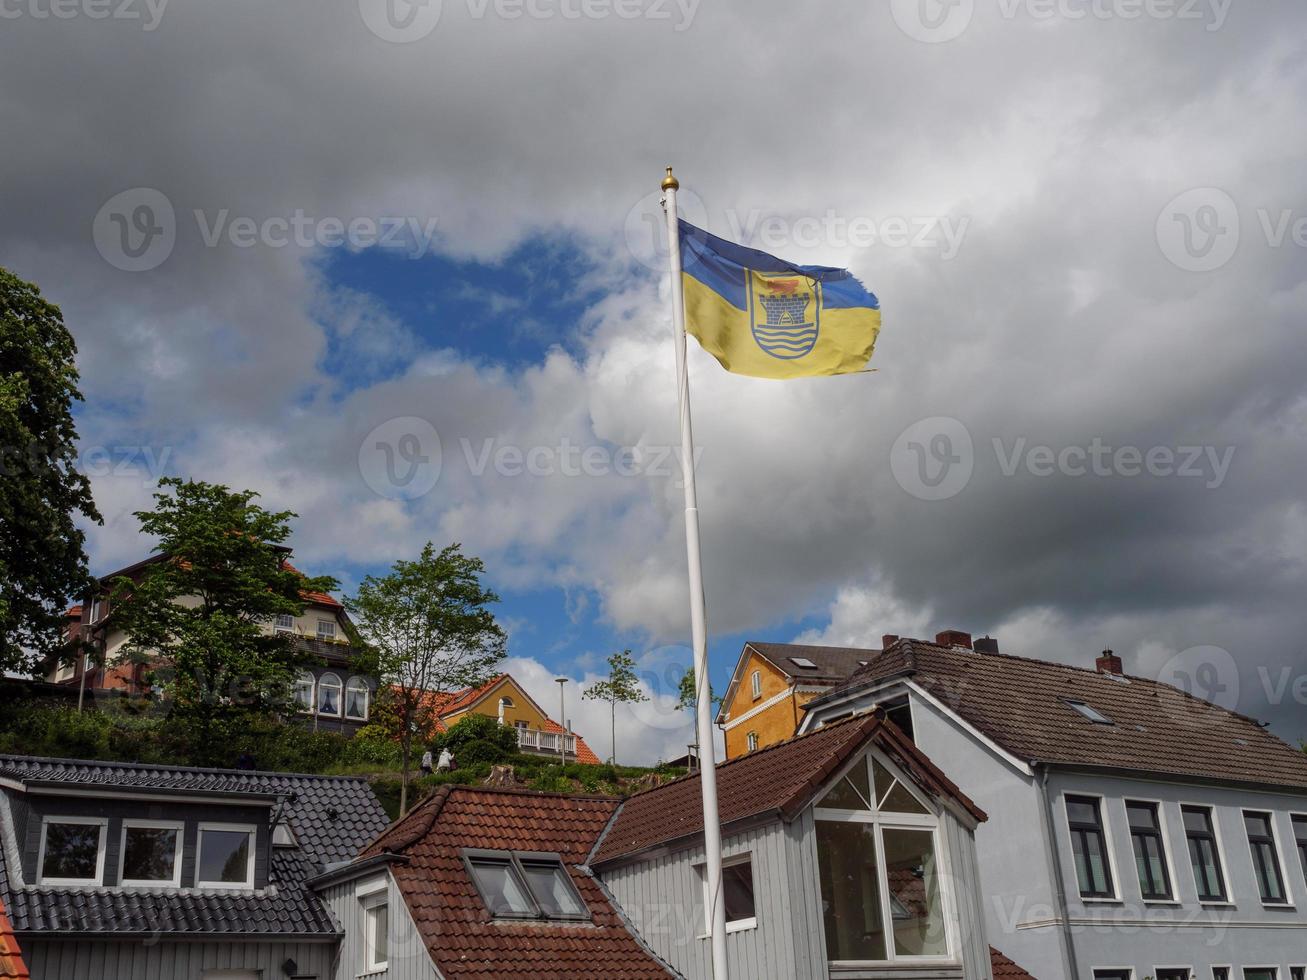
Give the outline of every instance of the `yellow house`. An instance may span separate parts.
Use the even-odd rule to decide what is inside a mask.
[[[847,678],[867,661],[869,650],[861,649],[749,642],[744,646],[719,710],[717,723],[724,731],[725,756],[728,760],[794,736],[803,717],[802,706]]]
[[[600,760],[580,736],[566,732],[562,725],[550,718],[511,675],[500,674],[482,686],[444,695],[437,709],[440,726],[447,729],[463,718],[473,714],[491,717],[517,730],[519,747],[526,752],[559,756],[561,740],[566,739],[566,754],[569,760],[587,764],[598,764]]]

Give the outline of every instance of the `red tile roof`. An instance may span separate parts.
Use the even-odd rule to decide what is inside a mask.
[[[892,755],[924,789],[934,795],[951,798],[982,822],[986,813],[972,802],[881,712],[855,716],[717,765],[719,814],[724,826],[752,817],[775,813],[790,820],[820,792],[833,773],[871,741]],[[702,833],[703,813],[698,772],[633,796],[626,802],[600,844],[592,862],[598,865],[624,858],[673,841],[690,838]]]
[[[0,902],[0,980],[30,980],[30,974],[24,962],[19,945],[11,924],[5,912],[4,905]]]
[[[306,602],[333,608],[343,608],[342,603],[334,597],[326,593],[314,591],[300,591],[301,598]],[[288,561],[283,561],[282,566],[285,570],[296,574],[305,577],[297,568]]]
[[[574,761],[582,764],[597,765],[601,763],[600,759],[587,744],[581,736],[576,735],[576,749]],[[551,719],[546,719],[544,731],[556,734],[566,734],[564,727]]]
[[[596,797],[576,797],[445,785],[364,851],[361,859],[385,852],[402,853],[408,860],[390,867],[432,960],[445,977],[485,980],[572,980],[581,976],[627,980],[663,980],[672,974],[635,937],[605,897],[600,885],[581,869],[591,848],[620,801]],[[559,854],[574,884],[593,915],[592,923],[496,922],[486,909],[461,859],[464,847]]]
[[[452,694],[449,701],[439,710],[442,716],[461,711],[475,703],[491,689],[511,676],[504,673],[496,676],[482,685]]]
[[[995,948],[990,947],[993,980],[1036,980],[1033,976]]]
[[[1307,756],[1263,729],[1258,722],[1190,695],[1162,682],[1134,675],[1116,676],[1062,664],[902,639],[880,654],[864,650],[869,664],[811,706],[899,676],[908,677],[1008,752],[1025,761],[1197,777],[1202,779],[1297,788],[1307,787]],[[1112,725],[1095,724],[1064,703],[1067,698],[1081,701],[1110,717]]]

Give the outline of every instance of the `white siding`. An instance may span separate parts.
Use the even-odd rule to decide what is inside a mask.
[[[298,976],[330,980],[335,942],[303,943],[256,942],[234,939],[226,942],[170,942],[23,940],[22,945],[33,980],[200,980],[205,970],[249,970],[267,980],[284,980],[282,966],[289,958],[296,961]]]
[[[357,896],[359,884],[375,881],[380,875],[385,875],[389,908],[389,941],[388,970],[368,974],[368,980],[433,980],[438,974],[404,902],[403,896],[389,871],[384,870],[325,888],[320,894],[344,934],[336,972],[330,975],[334,980],[352,980],[363,972],[365,924],[362,905]]]

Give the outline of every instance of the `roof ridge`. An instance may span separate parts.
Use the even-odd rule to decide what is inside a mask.
[[[106,768],[124,768],[157,772],[170,771],[247,777],[268,776],[284,778],[300,778],[322,780],[368,782],[367,777],[361,775],[284,772],[273,770],[248,770],[212,767],[201,767],[163,763],[147,763],[73,758],[53,756],[33,756],[9,753],[0,753],[0,761],[9,760],[38,763],[48,763]]]
[[[600,794],[579,794],[573,793],[541,791],[518,787],[493,787],[488,785],[452,784],[444,784],[455,791],[466,791],[475,793],[513,795],[534,798],[555,798],[577,800],[607,802],[623,802],[625,798]]]

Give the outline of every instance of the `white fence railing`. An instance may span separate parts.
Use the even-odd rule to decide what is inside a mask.
[[[519,748],[528,751],[559,753],[563,735],[555,733],[519,728],[517,732]],[[572,735],[566,735],[566,752],[570,755],[576,755],[576,737]]]

